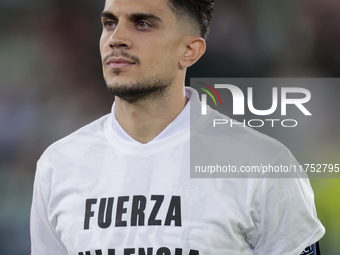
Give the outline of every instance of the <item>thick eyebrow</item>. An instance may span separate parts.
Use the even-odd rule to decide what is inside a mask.
[[[101,18],[105,18],[110,19],[117,21],[118,19],[113,13],[105,11],[104,10],[101,14]]]
[[[157,22],[163,22],[163,20],[157,16],[153,15],[155,14],[147,13],[135,13],[127,15],[128,19],[132,21],[149,20]]]
[[[153,14],[149,13],[134,13],[126,15],[129,20],[134,22],[142,20],[151,20],[157,22],[163,22],[163,20],[157,16]],[[118,21],[118,18],[112,13],[107,11],[103,11],[101,14],[101,18],[105,18],[110,19],[117,21]]]

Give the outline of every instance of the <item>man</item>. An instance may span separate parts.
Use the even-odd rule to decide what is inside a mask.
[[[205,43],[213,8],[213,0],[187,1],[165,0],[107,0],[102,15],[103,30],[100,43],[104,77],[109,91],[117,96],[111,113],[86,126],[49,147],[38,162],[34,190],[31,217],[32,255],[45,254],[109,255],[122,254],[156,255],[261,254],[300,254],[304,248],[317,242],[324,233],[324,228],[316,217],[313,195],[308,179],[190,179],[189,166],[190,139],[189,132],[190,121],[202,123],[200,116],[190,116],[189,107],[199,107],[198,94],[193,90],[185,89],[184,84],[186,69],[195,63],[205,51]],[[261,144],[270,145],[272,151],[262,153],[261,158],[273,160],[280,153],[280,159],[294,161],[287,150],[279,143],[247,129],[241,129],[238,137],[251,137],[261,149]],[[209,115],[219,114],[209,109]],[[251,146],[244,144],[242,150]],[[224,137],[232,137],[232,133]]]

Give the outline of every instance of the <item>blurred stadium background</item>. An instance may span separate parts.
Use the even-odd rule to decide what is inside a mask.
[[[102,75],[98,44],[101,31],[100,14],[105,0],[0,0],[0,207],[0,254],[15,255],[30,254],[29,218],[32,190],[36,161],[48,145],[84,125],[109,112],[114,98],[106,92]],[[261,0],[217,0],[206,54],[188,73],[188,77],[340,77],[340,1],[336,0],[265,1]],[[311,179],[319,217],[326,228],[326,235],[321,241],[322,254],[335,255],[340,254],[339,238],[340,234],[340,179]],[[338,119],[332,125],[325,123],[320,129],[321,137],[314,137],[307,134],[299,139],[287,137],[284,143],[296,145],[291,149],[298,160],[303,161],[304,154],[311,153],[322,160],[330,160],[322,163],[340,163],[339,158],[340,124]],[[327,98],[339,99],[340,87],[335,87],[322,93],[325,100],[319,104],[321,113],[328,115],[324,118],[337,118],[339,109],[328,109]]]

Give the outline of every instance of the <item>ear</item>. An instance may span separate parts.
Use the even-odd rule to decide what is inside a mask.
[[[181,57],[179,61],[179,67],[182,69],[187,68],[191,66],[198,61],[205,52],[206,48],[206,44],[204,39],[200,37],[188,36],[184,39],[185,41],[185,49],[181,56]]]

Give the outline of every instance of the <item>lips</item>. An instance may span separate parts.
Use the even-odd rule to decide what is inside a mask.
[[[135,63],[126,59],[122,58],[111,58],[107,63],[108,66],[113,69],[118,69],[128,67],[135,64]]]

